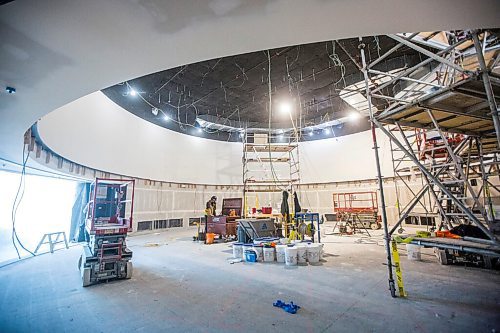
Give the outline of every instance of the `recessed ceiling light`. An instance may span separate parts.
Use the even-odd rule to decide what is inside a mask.
[[[131,96],[135,96],[137,95],[137,91],[135,89],[131,88],[130,87],[129,94]]]

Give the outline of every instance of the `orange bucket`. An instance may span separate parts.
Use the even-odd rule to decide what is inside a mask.
[[[209,244],[213,244],[214,242],[215,234],[213,233],[207,233],[206,236],[206,243]]]

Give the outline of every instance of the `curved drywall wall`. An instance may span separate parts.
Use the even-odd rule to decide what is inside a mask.
[[[2,5],[0,12],[0,85],[17,87],[17,94],[0,98],[0,157],[18,162],[22,160],[23,134],[35,121],[55,109],[89,93],[131,78],[189,63],[234,54],[317,41],[369,35],[413,31],[430,31],[452,29],[465,29],[498,26],[499,0],[386,0],[382,1],[364,0],[335,1],[313,0],[290,1],[286,0],[242,1],[209,0],[205,1],[121,0],[51,1],[23,0]]]
[[[99,91],[86,96],[58,109],[38,121],[38,130],[41,138],[48,147],[65,158],[86,166],[104,171],[141,178],[189,183],[218,184],[238,184],[242,182],[241,168],[234,167],[241,163],[242,151],[242,144],[215,141],[189,135],[185,135],[160,127],[133,115],[114,103]]]
[[[133,115],[110,100],[100,92],[96,92],[64,106],[44,117],[38,123],[38,132],[44,143],[56,153],[74,162],[93,168],[113,173],[149,179],[185,183],[225,185],[242,183],[242,144],[216,141],[182,134],[160,127]],[[301,183],[318,183],[375,178],[375,165],[370,134],[369,131],[336,138],[300,143]],[[390,159],[387,140],[380,135],[382,165],[385,175],[390,175]]]

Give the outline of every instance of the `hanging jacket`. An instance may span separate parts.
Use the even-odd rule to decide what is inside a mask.
[[[303,210],[302,209],[300,205],[298,197],[296,192],[295,191],[293,195],[294,197],[294,210],[295,214],[299,213]]]
[[[282,216],[286,217],[289,222],[290,211],[289,213],[288,196],[289,195],[287,191],[283,191],[282,194],[283,195],[282,197],[281,212]]]

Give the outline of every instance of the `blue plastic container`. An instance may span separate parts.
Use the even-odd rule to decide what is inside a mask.
[[[245,250],[245,261],[248,262],[256,262],[257,260],[257,255],[255,251],[253,250]]]

